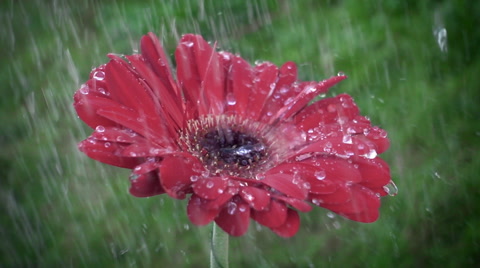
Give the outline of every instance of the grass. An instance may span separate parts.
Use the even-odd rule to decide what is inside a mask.
[[[207,267],[210,227],[194,227],[185,216],[185,201],[172,200],[165,196],[141,199],[127,195],[129,171],[109,167],[89,159],[77,151],[75,144],[91,132],[76,116],[71,106],[73,93],[87,78],[91,68],[106,62],[106,52],[129,53],[138,48],[138,39],[150,30],[161,36],[167,50],[172,54],[180,34],[191,32],[201,33],[208,40],[218,40],[221,48],[241,55],[250,61],[267,60],[279,64],[291,60],[298,62],[301,80],[319,80],[344,70],[350,78],[333,89],[331,95],[346,92],[353,96],[361,109],[376,124],[388,130],[393,145],[383,156],[391,165],[393,176],[400,190],[399,196],[383,198],[380,220],[372,224],[362,224],[349,221],[318,208],[301,216],[303,226],[294,238],[285,240],[253,222],[247,236],[231,239],[230,261],[232,267],[471,267],[480,264],[479,199],[480,136],[479,119],[480,56],[475,46],[480,40],[478,14],[480,6],[472,1],[326,1],[275,1],[271,0],[189,1],[31,1],[30,5],[11,0],[0,3],[0,40],[5,62],[1,66],[0,133],[1,219],[0,267],[55,266],[100,267]],[[448,34],[448,52],[441,52],[432,30],[444,26]]]

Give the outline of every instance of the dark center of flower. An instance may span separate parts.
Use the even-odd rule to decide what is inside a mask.
[[[251,135],[227,128],[225,129],[216,129],[207,133],[199,140],[199,144],[202,148],[204,159],[210,162],[217,162],[221,161],[229,165],[236,165],[245,167],[261,161],[267,154],[265,145]]]

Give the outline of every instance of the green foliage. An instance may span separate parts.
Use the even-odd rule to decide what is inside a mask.
[[[192,0],[102,1],[11,1],[0,2],[0,43],[3,53],[0,75],[2,97],[0,101],[0,175],[3,181],[0,190],[1,218],[0,267],[55,266],[110,267],[206,267],[208,260],[210,227],[195,227],[187,220],[184,201],[172,200],[165,196],[137,200],[128,194],[128,171],[109,167],[95,162],[77,151],[76,143],[89,135],[90,130],[77,119],[71,105],[73,93],[87,78],[91,68],[106,62],[105,53],[130,53],[138,48],[138,39],[150,30],[162,38],[170,56],[181,33],[198,32],[210,41],[218,40],[221,49],[239,53],[250,61],[267,60],[279,64],[291,60],[298,63],[302,80],[320,80],[344,70],[350,78],[333,89],[331,94],[346,92],[353,96],[364,114],[369,115],[374,123],[388,130],[393,145],[383,157],[391,164],[393,176],[400,190],[399,196],[383,198],[382,217],[374,224],[362,224],[335,217],[318,208],[302,217],[301,231],[293,238],[285,240],[252,222],[248,236],[230,239],[230,267],[472,267],[480,264],[479,200],[480,132],[478,128],[480,92],[480,56],[476,45],[480,43],[479,17],[480,5],[475,1],[410,1],[376,0],[314,1],[262,0],[196,1]],[[448,51],[440,50],[434,31],[443,27],[447,30]]]

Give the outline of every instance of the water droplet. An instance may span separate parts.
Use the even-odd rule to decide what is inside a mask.
[[[317,180],[324,180],[326,176],[326,172],[322,170],[321,171],[317,171],[314,173],[314,177],[315,176]]]
[[[326,216],[327,214],[327,218],[328,217],[332,219],[335,218],[335,214],[332,212],[327,212]]]
[[[343,71],[339,71],[337,74],[337,76],[345,76],[346,75]]]
[[[190,41],[185,41],[187,42],[182,42],[182,44],[188,47],[193,47],[194,45],[194,43]]]
[[[231,215],[232,215],[236,212],[237,206],[238,205],[234,202],[229,202],[227,205],[227,213]]]
[[[106,142],[104,145],[105,148],[109,148],[111,145],[111,143],[110,142]]]
[[[391,179],[390,182],[384,186],[383,185],[383,189],[388,195],[393,196],[397,195],[398,193],[398,189],[394,182]]]
[[[244,206],[240,206],[239,209],[240,212],[245,212],[246,211],[246,207]]]
[[[140,175],[132,173],[129,177],[130,181],[134,181],[140,177]]]
[[[343,137],[342,142],[346,144],[352,144],[352,139],[351,135],[345,134],[347,135],[343,135]]]
[[[228,93],[226,96],[226,100],[228,105],[235,105],[236,103],[236,99],[233,93]]]
[[[212,181],[208,181],[206,185],[206,187],[210,189],[213,188],[214,184],[214,182]]]
[[[193,175],[190,177],[190,181],[194,182],[198,181],[199,177],[198,175]]]
[[[88,93],[89,95],[89,89],[88,85],[84,84],[82,84],[79,90],[81,94],[87,95]]]
[[[105,127],[101,125],[98,125],[95,129],[96,132],[103,133],[105,131]]]
[[[375,149],[370,149],[368,153],[364,155],[366,158],[370,159],[374,159],[377,155],[377,153]]]
[[[102,71],[96,71],[93,76],[94,79],[97,80],[101,81],[105,79],[105,73]]]

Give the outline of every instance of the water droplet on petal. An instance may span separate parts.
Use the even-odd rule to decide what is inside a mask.
[[[352,144],[352,139],[351,135],[345,134],[347,135],[344,135],[342,141],[344,142],[342,143],[348,144]]]
[[[236,99],[233,93],[228,93],[226,96],[226,100],[228,105],[235,105],[236,103]]]
[[[95,129],[96,132],[103,133],[105,131],[105,127],[101,125],[98,125]]]
[[[383,189],[388,195],[393,196],[397,195],[398,193],[398,189],[394,182],[391,179],[390,182],[384,186],[383,185]]]
[[[198,181],[199,177],[198,175],[193,175],[190,177],[190,181],[194,182]]]
[[[99,80],[100,81],[105,79],[105,73],[102,71],[96,71],[93,76],[93,77],[95,80]]]
[[[88,93],[89,95],[89,89],[88,85],[84,84],[82,84],[79,90],[81,94],[87,95]]]
[[[346,75],[343,71],[339,71],[337,74],[337,76],[345,76]]]
[[[214,182],[212,181],[208,181],[206,185],[206,187],[210,189],[213,188],[214,184]]]
[[[236,212],[237,206],[238,205],[234,202],[229,202],[227,205],[227,213],[231,215],[232,215]]]
[[[314,177],[315,176],[317,180],[324,180],[326,176],[326,172],[322,170],[321,171],[317,171],[314,173]]]

